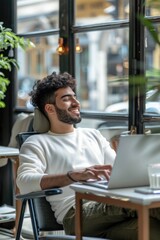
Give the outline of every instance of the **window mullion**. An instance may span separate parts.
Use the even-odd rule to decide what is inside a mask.
[[[60,56],[60,71],[62,72],[66,71],[75,76],[75,68],[74,49],[74,35],[72,31],[72,27],[74,24],[74,0],[60,0],[59,5],[60,3],[59,10],[59,21],[60,37],[63,38],[64,46],[65,46],[67,50],[66,53]]]
[[[130,1],[130,9],[133,11],[130,11],[129,34],[129,89],[129,130],[133,129],[138,133],[143,133],[143,117],[145,98],[145,94],[144,61],[144,26],[143,26],[138,18],[139,15],[145,15],[145,1],[143,0],[134,0]]]

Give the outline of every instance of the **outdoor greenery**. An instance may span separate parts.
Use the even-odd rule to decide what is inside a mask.
[[[155,68],[151,69],[146,69],[146,75],[144,76],[141,75],[137,76],[133,76],[129,79],[136,85],[136,84],[140,86],[141,85],[142,87],[146,85],[146,89],[147,91],[156,89],[156,88],[160,89],[160,82],[159,84],[160,76],[160,69],[156,69]],[[145,16],[141,15],[137,15],[137,17],[144,26],[148,31],[150,35],[155,43],[155,45],[157,44],[160,48],[160,31],[159,27],[155,26],[157,25],[150,20],[152,19],[150,19]],[[160,0],[149,0],[144,3],[146,8],[155,9],[160,10]]]
[[[141,19],[142,24],[144,24],[150,33],[155,42],[160,46],[160,38],[158,30],[156,30],[154,24],[152,24],[152,22],[148,19],[143,16],[140,16],[140,21]],[[146,3],[146,7],[155,8],[159,10],[160,10],[160,1],[158,0],[150,0]]]
[[[13,67],[16,67],[18,70],[19,66],[17,60],[15,59],[13,49],[20,47],[21,48],[25,50],[29,47],[33,47],[34,45],[29,39],[25,39],[22,37],[17,36],[10,28],[6,28],[3,26],[3,22],[0,22],[0,108],[4,108],[5,106],[4,100],[5,96],[5,93],[10,82],[10,79],[7,78],[5,73],[8,71],[11,71]]]
[[[148,19],[144,17],[140,17],[142,23],[148,30],[156,45],[157,44],[160,48],[160,31],[159,27],[156,27],[156,24],[153,24],[150,19]],[[149,86],[148,84],[148,90],[151,89],[155,88],[160,89],[160,82],[159,84],[160,76],[160,69],[151,69],[147,71],[147,78],[150,79],[148,78],[152,79],[152,82],[153,86]],[[160,1],[158,0],[150,0],[146,3],[146,7],[157,9],[159,12],[160,10]]]

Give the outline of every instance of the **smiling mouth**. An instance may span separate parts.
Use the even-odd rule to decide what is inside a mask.
[[[76,108],[77,109],[70,109],[71,112],[75,114],[80,114],[80,110]]]

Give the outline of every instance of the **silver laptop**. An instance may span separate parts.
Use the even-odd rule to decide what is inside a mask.
[[[158,134],[143,135],[137,134],[139,135],[121,135],[117,153],[117,155],[113,167],[110,178],[108,182],[104,181],[92,182],[85,183],[87,184],[105,189],[110,189],[130,187],[147,186],[149,185],[148,168],[148,164],[153,163],[160,163],[160,135]]]

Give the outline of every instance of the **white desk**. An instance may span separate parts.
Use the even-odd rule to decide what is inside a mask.
[[[20,149],[6,146],[0,146],[0,162],[1,160],[1,159],[5,158],[9,158],[13,160],[14,160],[14,172],[15,176],[14,176],[16,193],[18,193],[18,189],[16,185],[16,179],[17,169],[19,165],[19,150]],[[20,201],[16,201],[16,225],[17,227],[20,211],[21,207],[21,203]]]
[[[17,159],[19,155],[19,149],[18,148],[14,148],[5,146],[0,146],[0,159],[5,158],[10,158]]]
[[[76,240],[81,240],[82,238],[82,201],[83,199],[105,203],[122,207],[127,208],[134,209],[137,211],[138,215],[138,239],[141,240],[149,240],[149,209],[152,208],[160,207],[160,194],[144,194],[136,193],[134,188],[129,188],[110,190],[105,190],[81,184],[73,184],[72,183],[71,188],[75,190],[76,196],[76,230],[75,228],[76,234]]]

